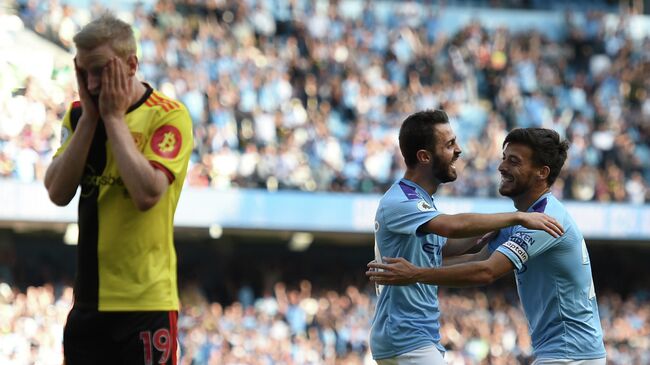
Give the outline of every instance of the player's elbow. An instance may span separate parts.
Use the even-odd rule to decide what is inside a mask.
[[[475,284],[480,285],[487,285],[491,284],[499,278],[498,274],[487,262],[483,261],[476,264],[477,268],[475,272],[474,278],[475,280]]]
[[[468,236],[465,232],[465,226],[458,220],[449,220],[449,222],[439,229],[441,232],[439,234],[445,237],[452,238],[465,238]]]
[[[72,197],[68,197],[57,194],[51,190],[48,190],[48,195],[51,202],[60,207],[63,207],[68,205],[72,199]]]
[[[60,207],[67,206],[70,202],[74,196],[74,192],[76,192],[76,190],[71,194],[65,192],[60,190],[62,189],[57,189],[57,187],[50,183],[46,183],[46,189],[48,193],[48,196],[51,202]]]
[[[158,195],[143,195],[135,199],[133,199],[135,207],[140,211],[143,212],[147,211],[154,207],[158,202],[160,200],[160,196]]]
[[[154,207],[158,203],[165,192],[167,187],[166,180],[163,180],[163,182],[159,183],[155,180],[153,183],[141,186],[136,186],[133,194],[131,194],[134,204],[137,209],[142,212],[147,211]]]

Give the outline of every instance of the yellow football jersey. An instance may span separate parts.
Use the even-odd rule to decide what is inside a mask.
[[[140,151],[151,164],[165,173],[170,181],[169,187],[155,206],[144,212],[138,210],[131,199],[119,173],[103,123],[99,122],[87,160],[81,182],[81,194],[79,202],[79,241],[77,249],[77,272],[74,289],[75,306],[96,309],[100,311],[161,311],[178,310],[177,269],[176,255],[173,239],[173,218],[180,195],[193,145],[192,124],[189,114],[182,103],[168,98],[145,84],[147,91],[143,97],[126,112],[125,120]],[[80,103],[74,102],[63,119],[61,147],[56,152],[55,157],[63,152],[68,145],[82,112]]]

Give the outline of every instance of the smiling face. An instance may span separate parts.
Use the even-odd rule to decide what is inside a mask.
[[[433,154],[432,172],[434,177],[441,183],[451,182],[457,179],[457,173],[455,163],[458,159],[462,151],[457,143],[455,135],[449,123],[441,123],[433,126],[434,130],[434,135],[436,139],[435,150]]]
[[[520,196],[533,187],[537,182],[538,172],[540,167],[534,166],[533,162],[533,152],[531,148],[522,144],[508,143],[504,149],[503,154],[502,161],[498,168],[501,175],[501,180],[499,188],[499,193],[504,196],[511,197]]]

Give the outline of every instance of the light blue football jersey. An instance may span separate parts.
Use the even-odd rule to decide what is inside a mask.
[[[515,226],[501,229],[497,237],[489,243],[490,252],[496,250],[509,258],[516,268],[516,281],[521,302],[528,322],[535,357],[542,359],[569,359],[576,360],[602,358],[606,355],[603,340],[603,336],[593,283],[589,256],[584,239],[576,224],[565,208],[550,192],[538,199],[527,211],[543,212],[553,217],[561,223],[565,232],[560,238],[554,238],[544,231],[531,230],[521,226]]]
[[[439,324],[440,311],[438,305],[437,286],[417,283],[407,286],[384,286],[380,292],[370,334],[370,346],[374,359],[391,358],[427,346],[435,345],[441,352],[446,351],[440,343]],[[391,186],[380,201],[375,218],[375,249],[378,261],[384,256],[393,257],[403,257],[419,267],[438,267],[442,265],[442,248],[446,242],[446,238],[417,231],[419,227],[440,214],[435,207],[433,199],[423,188],[408,180],[402,179]]]

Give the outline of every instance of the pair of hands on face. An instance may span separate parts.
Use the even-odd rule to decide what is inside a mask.
[[[133,92],[133,85],[130,77],[128,73],[128,67],[123,60],[117,57],[112,57],[102,69],[101,82],[101,86],[98,103],[95,103],[87,88],[86,80],[81,71],[77,66],[75,58],[75,67],[80,99],[82,105],[83,115],[87,117],[91,120],[96,121],[101,117],[105,122],[123,118],[131,103],[131,96]]]

